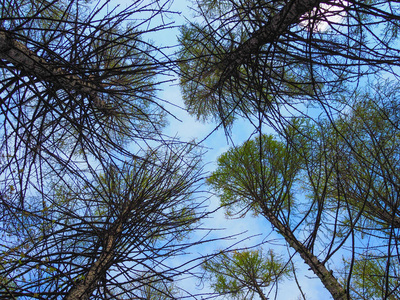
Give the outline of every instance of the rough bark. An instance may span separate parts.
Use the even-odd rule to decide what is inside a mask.
[[[84,300],[89,299],[98,285],[99,280],[102,279],[106,272],[112,264],[115,258],[115,254],[114,250],[117,237],[121,234],[122,230],[122,226],[123,222],[120,218],[117,222],[117,226],[114,227],[114,230],[110,230],[108,236],[107,234],[105,245],[100,256],[98,260],[93,263],[90,267],[83,279],[77,283],[74,287],[72,287],[68,294],[65,298],[65,300]]]
[[[58,66],[53,63],[47,61],[39,56],[22,43],[14,39],[11,32],[3,30],[0,30],[0,59],[8,63],[12,64],[14,68],[24,72],[46,82],[51,82],[57,88],[73,91],[84,94],[90,97],[96,106],[102,106],[103,101],[100,100],[97,91],[99,87],[81,78],[75,74],[70,74]]]
[[[317,257],[310,252],[302,243],[297,240],[292,231],[288,229],[285,225],[280,222],[272,212],[267,209],[263,209],[264,215],[269,221],[280,233],[284,237],[286,241],[295,251],[299,253],[303,260],[319,278],[325,287],[330,293],[335,300],[345,300],[349,299],[345,289],[342,286],[328,269],[326,269],[325,265],[319,261]]]
[[[299,23],[302,16],[325,1],[317,0],[293,0],[288,3],[282,8],[280,12],[273,16],[267,24],[251,34],[250,38],[238,47],[235,51],[228,53],[222,63],[226,66],[225,71],[226,77],[235,68],[243,63],[251,57],[251,55],[257,53],[260,47],[268,43],[272,43],[278,40],[279,36],[286,32],[291,25]]]
[[[115,260],[115,254],[116,242],[118,238],[122,233],[124,223],[128,220],[129,212],[133,210],[134,202],[131,202],[126,205],[123,211],[115,221],[113,225],[107,233],[104,239],[104,245],[98,260],[93,263],[85,275],[83,280],[79,281],[75,286],[71,288],[64,300],[88,300],[99,284],[99,280],[104,278],[106,272],[112,265]]]
[[[99,259],[91,266],[84,279],[76,284],[70,291],[64,300],[84,300],[89,299],[95,289],[96,289],[98,282],[102,277],[105,271],[108,269],[110,262],[112,262],[114,257],[112,252],[107,253],[103,252]]]

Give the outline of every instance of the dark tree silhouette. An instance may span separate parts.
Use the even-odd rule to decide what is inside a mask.
[[[168,259],[185,252],[194,242],[182,242],[197,225],[203,210],[194,194],[202,174],[198,156],[192,146],[178,141],[168,140],[161,132],[167,112],[155,93],[169,65],[162,48],[157,48],[147,41],[146,34],[164,29],[168,24],[162,23],[162,16],[167,13],[168,3],[155,2],[134,2],[126,8],[115,7],[111,2],[11,0],[0,4],[0,104],[1,110],[0,141],[0,229],[0,299],[144,299],[174,298],[173,292],[183,293],[171,282],[188,268],[183,261],[182,266],[168,267]]]
[[[242,1],[229,0],[225,1],[198,1],[197,15],[205,21],[186,25],[182,30],[181,38],[180,65],[183,96],[190,111],[199,118],[213,118],[227,126],[231,123],[235,115],[279,126],[274,123],[285,123],[285,115],[296,112],[304,106],[316,106],[326,110],[330,114],[340,108],[339,97],[353,92],[364,79],[373,80],[371,76],[398,76],[395,70],[398,66],[397,35],[398,21],[399,17],[396,12],[397,3],[390,1],[363,3],[356,1]]]
[[[48,183],[46,195],[29,204],[31,209],[24,209],[12,204],[13,198],[7,199],[7,208],[3,213],[3,222],[8,225],[5,231],[10,237],[4,238],[6,250],[3,255],[1,272],[3,288],[0,292],[1,297],[22,296],[43,299],[65,297],[65,299],[101,299],[138,297],[139,288],[147,282],[173,281],[175,276],[180,274],[180,269],[169,269],[163,264],[167,259],[181,252],[190,245],[180,242],[197,225],[199,208],[191,195],[199,179],[200,172],[196,156],[191,161],[182,157],[188,149],[174,151],[160,149],[143,155],[141,160],[128,162],[118,169],[111,165],[105,165],[99,175],[89,182],[71,181]]]
[[[129,154],[125,147],[128,142],[157,138],[164,119],[162,106],[154,100],[156,74],[162,71],[156,57],[156,50],[142,38],[144,33],[139,24],[128,23],[132,15],[148,11],[148,22],[160,12],[151,9],[151,4],[143,7],[133,5],[121,12],[107,11],[107,4],[89,7],[85,1],[11,1],[3,5],[1,11],[2,27],[0,33],[2,76],[1,80],[2,114],[2,152],[8,160],[2,167],[2,173],[20,194],[21,206],[30,181],[39,182],[43,171],[50,167],[53,173],[73,172],[78,168],[75,162]]]

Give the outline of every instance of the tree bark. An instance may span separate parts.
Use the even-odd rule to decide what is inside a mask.
[[[292,231],[279,221],[273,213],[267,209],[264,208],[263,212],[265,217],[267,218],[272,225],[276,227],[280,234],[284,237],[286,241],[295,251],[299,253],[303,260],[319,278],[325,287],[331,294],[334,300],[345,300],[349,299],[346,291],[329,270],[326,269],[325,265],[320,262],[317,257],[310,252],[302,243],[297,240]]]
[[[102,277],[105,271],[108,269],[110,262],[112,262],[114,257],[112,252],[107,253],[103,252],[99,259],[91,266],[89,270],[85,276],[85,278],[80,281],[70,290],[68,294],[65,298],[65,300],[84,300],[89,299],[93,292],[97,288],[98,282]]]
[[[256,289],[258,294],[261,299],[262,300],[268,300],[268,299],[264,294],[262,290],[258,285],[257,282],[255,282],[253,283]]]
[[[12,64],[17,69],[44,81],[53,83],[56,88],[60,88],[84,94],[88,96],[93,100],[94,104],[98,107],[102,106],[103,101],[99,99],[97,91],[99,87],[81,78],[75,74],[70,74],[58,66],[45,60],[29,49],[22,43],[14,39],[11,32],[3,30],[0,30],[0,59]]]
[[[114,223],[114,225],[106,232],[108,233],[105,238],[105,243],[98,260],[93,263],[85,275],[84,279],[78,282],[75,286],[71,288],[64,300],[88,300],[97,287],[100,279],[104,278],[106,272],[115,260],[115,251],[117,238],[122,234],[124,222],[126,222],[128,213],[133,210],[133,202],[126,205],[123,211]]]
[[[290,25],[299,23],[302,16],[325,1],[319,0],[292,0],[283,7],[280,12],[273,16],[267,24],[251,34],[251,37],[232,52],[228,53],[222,63],[226,66],[225,73],[228,77],[231,70],[242,64],[252,56],[250,55],[257,53],[260,47],[264,44],[276,42],[280,35],[287,31]]]
[[[102,278],[113,262],[115,258],[115,254],[114,249],[117,236],[121,234],[122,230],[122,221],[119,219],[118,224],[114,230],[110,230],[106,238],[106,242],[99,259],[92,264],[82,280],[77,283],[74,287],[72,287],[65,298],[65,300],[84,300],[89,299],[98,285],[99,280]]]

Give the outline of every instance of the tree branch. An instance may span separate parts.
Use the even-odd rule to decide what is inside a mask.
[[[304,261],[319,278],[325,287],[332,295],[333,299],[338,300],[347,300],[347,294],[345,290],[342,286],[328,269],[326,269],[325,265],[300,242],[297,239],[293,234],[293,232],[280,222],[278,218],[268,209],[264,207],[263,212],[264,216],[268,219],[271,224],[276,228],[292,248],[297,252],[298,252]]]
[[[300,18],[305,14],[323,2],[322,0],[293,0],[283,7],[280,12],[273,16],[267,24],[253,33],[249,39],[242,44],[234,51],[227,54],[223,62],[226,67],[225,74],[228,75],[236,67],[242,64],[253,54],[257,53],[262,45],[275,42],[279,37],[281,35],[288,30],[289,26],[300,22]]]
[[[61,68],[45,60],[29,49],[22,43],[13,39],[12,34],[8,31],[0,30],[0,59],[12,64],[16,68],[26,73],[34,76],[42,80],[53,83],[58,88],[62,89],[73,90],[86,95],[93,100],[94,105],[100,109],[103,105],[103,101],[101,101],[98,95],[98,87],[74,74],[70,74]]]

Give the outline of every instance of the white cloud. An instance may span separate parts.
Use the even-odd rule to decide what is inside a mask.
[[[322,3],[318,8],[314,8],[312,12],[305,14],[302,18],[304,19],[298,24],[310,31],[317,32],[326,32],[332,27],[336,25],[341,23],[346,15],[345,9],[349,5],[348,1],[344,0],[335,0],[329,3]]]

